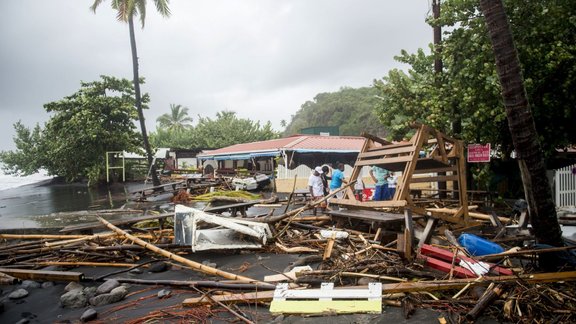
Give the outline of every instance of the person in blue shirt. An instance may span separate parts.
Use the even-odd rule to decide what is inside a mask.
[[[341,187],[343,183],[348,183],[345,179],[344,172],[344,164],[342,163],[338,163],[337,168],[334,169],[332,173],[330,185],[330,191],[331,193],[337,190]],[[343,198],[344,192],[345,191],[342,191],[335,195],[339,199]]]
[[[380,201],[385,200],[386,194],[388,190],[388,185],[387,180],[389,172],[385,169],[381,168],[377,166],[373,166],[369,173],[372,179],[375,183],[375,191],[372,200],[376,201]]]

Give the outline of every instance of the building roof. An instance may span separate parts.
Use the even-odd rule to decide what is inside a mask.
[[[252,157],[265,156],[279,156],[281,151],[312,152],[327,152],[342,153],[359,152],[362,148],[365,138],[354,136],[332,136],[310,135],[295,135],[295,136],[265,141],[238,144],[199,154],[197,158],[204,159],[247,159]]]

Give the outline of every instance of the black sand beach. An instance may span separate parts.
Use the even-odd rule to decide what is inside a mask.
[[[128,285],[128,296],[120,302],[108,305],[94,307],[99,316],[92,323],[124,323],[141,319],[152,313],[164,312],[164,318],[150,323],[238,323],[237,319],[223,308],[199,306],[194,309],[182,306],[182,301],[187,298],[200,296],[194,290],[187,288],[180,288],[152,285]],[[60,296],[65,293],[66,282],[57,282],[52,286],[45,288],[31,288],[27,297],[17,300],[4,299],[11,291],[16,290],[19,286],[1,286],[4,306],[4,311],[0,316],[0,323],[81,323],[80,318],[87,308],[70,309],[60,307]],[[238,305],[242,313],[255,323],[384,323],[438,323],[437,317],[441,314],[431,310],[420,309],[408,320],[404,318],[400,307],[384,307],[382,315],[364,314],[312,317],[290,316],[274,316],[268,312],[269,306],[265,304]],[[208,252],[194,254],[193,259],[199,262],[208,261],[217,264],[218,268],[227,271],[236,271],[244,265],[249,264],[248,268],[241,274],[262,280],[265,275],[274,274],[271,270],[281,271],[298,257],[294,255],[279,255],[248,252],[244,253],[220,253]],[[221,278],[211,278],[188,269],[173,266],[170,270],[158,273],[150,273],[145,270],[142,274],[127,273],[109,277],[154,280],[208,280]],[[89,278],[116,271],[120,268],[102,268],[78,267],[70,270],[82,272]],[[171,290],[171,295],[167,298],[158,298],[158,292],[164,289]],[[197,314],[197,318],[190,316],[184,318],[174,315],[184,311]],[[82,286],[98,286],[102,282],[91,282],[87,279]]]

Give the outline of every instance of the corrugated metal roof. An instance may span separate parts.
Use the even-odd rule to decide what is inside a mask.
[[[199,156],[212,156],[259,152],[284,150],[291,151],[303,150],[304,151],[344,151],[359,152],[363,145],[365,138],[354,136],[331,136],[309,135],[297,135],[291,137],[257,142],[238,144],[212,151],[199,154]]]

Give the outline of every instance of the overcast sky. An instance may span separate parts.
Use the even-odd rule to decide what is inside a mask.
[[[412,53],[419,48],[426,48],[432,39],[432,29],[424,22],[431,8],[428,0],[389,1],[373,0],[173,0],[169,2],[172,14],[168,19],[161,18],[149,0],[145,30],[137,28],[136,34],[141,76],[147,79],[141,90],[151,95],[150,109],[145,112],[148,129],[154,131],[157,117],[168,111],[171,103],[184,105],[195,120],[197,115],[213,117],[218,110],[235,110],[240,117],[272,122],[274,127],[280,131],[280,120],[290,121],[302,104],[319,93],[336,91],[343,86],[358,87],[371,85],[373,80],[382,77],[392,68],[406,68],[392,58],[404,49]],[[50,119],[42,105],[72,94],[80,88],[80,81],[96,81],[102,75],[131,79],[132,73],[128,26],[117,21],[108,1],[104,2],[95,14],[89,10],[92,0],[19,0],[0,2],[0,150],[13,150],[13,124],[19,120],[30,127]]]

